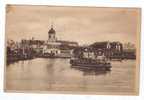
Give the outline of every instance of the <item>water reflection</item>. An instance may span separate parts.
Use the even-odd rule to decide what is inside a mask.
[[[18,62],[6,62],[7,67],[12,64],[14,64]]]
[[[108,70],[104,69],[94,69],[90,68],[92,69],[88,68],[90,69],[87,68],[75,66],[71,66],[71,68],[77,70],[82,71],[84,76],[91,75],[105,75],[109,73],[110,73],[111,69],[106,69]]]
[[[50,62],[46,64],[47,77],[48,85],[47,89],[52,89],[52,86],[55,82],[54,77],[53,79],[54,75],[54,67],[53,67],[55,64],[55,60],[51,60],[53,61],[48,61]]]
[[[71,66],[69,62],[69,59],[48,59],[39,58],[35,59],[22,61],[19,61],[15,63],[11,64],[6,67],[6,89],[11,90],[23,90],[21,91],[28,90],[26,91],[32,90],[51,91],[49,90],[56,91],[85,91],[106,92],[130,92],[134,91],[135,80],[134,76],[135,70],[135,61],[129,60],[130,61],[117,62],[113,61],[111,62],[112,66],[111,70],[95,69],[86,69],[81,67]]]

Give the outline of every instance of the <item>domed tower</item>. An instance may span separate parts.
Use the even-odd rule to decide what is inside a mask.
[[[53,42],[57,41],[56,40],[56,32],[53,28],[53,25],[51,25],[51,28],[48,32],[48,41]]]

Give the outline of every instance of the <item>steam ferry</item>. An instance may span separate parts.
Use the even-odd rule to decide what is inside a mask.
[[[82,68],[95,69],[105,69],[107,70],[111,68],[112,67],[110,62],[108,61],[106,57],[102,51],[103,50],[94,51],[93,49],[89,48],[80,48],[78,49],[73,51],[73,56],[70,60],[70,65],[71,63],[72,67],[78,67]]]

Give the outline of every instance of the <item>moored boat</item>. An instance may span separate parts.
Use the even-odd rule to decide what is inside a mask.
[[[70,64],[73,66],[77,67],[81,67],[91,69],[110,69],[111,67],[111,63],[107,60],[105,56],[102,52],[103,51],[98,51],[98,53],[95,53],[94,50],[88,48],[82,49],[78,52],[82,52],[81,53],[77,53],[77,55],[73,55],[75,56],[70,59]]]
[[[109,62],[104,61],[100,61],[89,59],[71,59],[70,62],[71,65],[77,67],[75,66],[80,67],[82,67],[90,69],[110,69],[111,67],[111,63]]]

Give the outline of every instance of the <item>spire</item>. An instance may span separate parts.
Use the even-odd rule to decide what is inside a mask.
[[[56,32],[53,27],[53,22],[51,22],[51,27],[49,31],[48,32],[48,40],[52,42],[56,41],[56,35],[55,37],[56,33]]]
[[[51,28],[53,28],[53,24],[51,24]]]
[[[51,34],[55,34],[56,32],[53,27],[53,22],[51,22],[51,27],[48,33]]]
[[[51,28],[53,28],[53,20],[51,23]]]

